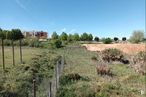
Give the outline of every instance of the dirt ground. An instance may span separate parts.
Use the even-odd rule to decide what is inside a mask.
[[[129,44],[83,44],[84,48],[85,46],[87,50],[94,51],[101,51],[108,48],[115,48],[120,50],[126,53],[130,54],[134,54],[140,51],[145,51],[146,49],[146,48],[145,44],[131,44],[127,43]]]

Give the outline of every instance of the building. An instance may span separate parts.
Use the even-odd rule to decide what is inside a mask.
[[[23,33],[24,37],[28,38],[32,38],[30,39],[35,38],[39,39],[39,41],[46,41],[48,37],[47,33],[48,34],[49,33],[42,31],[24,31]]]

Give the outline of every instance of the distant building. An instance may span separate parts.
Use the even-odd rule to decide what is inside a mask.
[[[29,38],[36,38],[40,40],[38,41],[46,41],[48,36],[47,33],[48,32],[38,31],[24,31],[23,33],[24,37]]]

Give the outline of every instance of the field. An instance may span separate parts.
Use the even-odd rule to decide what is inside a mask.
[[[63,86],[62,84],[59,90],[58,89],[57,97],[143,97],[146,95],[141,95],[141,91],[144,91],[145,85],[145,76],[137,73],[126,65],[124,64],[109,64],[110,67],[114,75],[113,77],[107,76],[102,76],[98,75],[96,70],[96,66],[99,65],[98,62],[91,59],[93,56],[97,56],[96,52],[89,51],[92,49],[90,47],[88,50],[83,47],[79,46],[68,46],[70,47],[66,47],[58,49],[49,49],[51,50],[44,49],[25,47],[23,47],[23,60],[26,64],[29,63],[32,57],[41,52],[48,52],[46,51],[56,52],[53,54],[60,55],[64,55],[65,59],[65,63],[64,70],[62,77],[69,74],[79,74],[79,75],[86,80],[81,80],[73,81],[69,82],[67,80]],[[11,47],[5,47],[5,53],[6,67],[9,68],[12,66],[12,60]],[[16,62],[16,66],[18,66],[20,61],[19,60],[19,47],[15,47],[15,51],[16,57],[15,56]],[[39,87],[46,89],[48,81],[44,81],[46,83]],[[49,58],[53,57],[51,53]],[[93,44],[88,44],[89,47]],[[0,64],[2,64],[2,62],[0,59]],[[2,70],[2,65],[0,69]],[[41,97],[45,97],[43,96],[38,96]],[[125,46],[126,44],[122,45]]]
[[[94,52],[88,51],[84,48],[78,47],[72,47],[64,49],[58,51],[58,53],[63,54],[65,54],[65,58],[66,64],[64,70],[64,75],[70,74],[72,73],[76,73],[85,78],[88,78],[88,81],[80,80],[70,84],[63,85],[61,88],[59,93],[57,94],[61,94],[57,97],[95,97],[96,94],[96,97],[144,97],[144,95],[141,95],[141,91],[144,91],[144,76],[136,73],[126,65],[122,64],[110,64],[112,71],[115,75],[114,77],[105,76],[101,76],[97,74],[96,70],[96,66],[98,65],[97,61],[94,61],[90,59],[92,58],[90,57],[98,55]],[[116,89],[113,87],[117,87]],[[113,89],[111,88],[112,86],[113,88]],[[62,90],[64,89],[65,91]],[[60,96],[63,95],[65,96]]]
[[[95,51],[99,51],[109,48],[116,48],[126,53],[131,54],[136,53],[140,51],[145,51],[145,44],[133,44],[127,43],[129,44],[83,44],[83,46],[84,46],[88,49],[86,50]]]
[[[41,53],[43,51],[41,49],[37,48],[26,47],[22,47],[23,61],[25,63],[29,63],[32,57],[33,57],[37,54]],[[5,61],[6,67],[11,67],[12,63],[12,48],[10,47],[5,47]],[[19,47],[16,46],[15,49],[15,63],[16,65],[20,64],[20,56],[19,54],[20,50],[19,52]],[[1,66],[0,64],[0,70],[2,66],[2,61],[1,48],[0,49],[0,62]]]

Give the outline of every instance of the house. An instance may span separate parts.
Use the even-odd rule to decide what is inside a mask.
[[[30,39],[35,38],[39,39],[39,41],[46,41],[48,37],[47,33],[48,34],[49,33],[42,31],[24,31],[23,33],[24,37],[28,38],[32,38]]]

